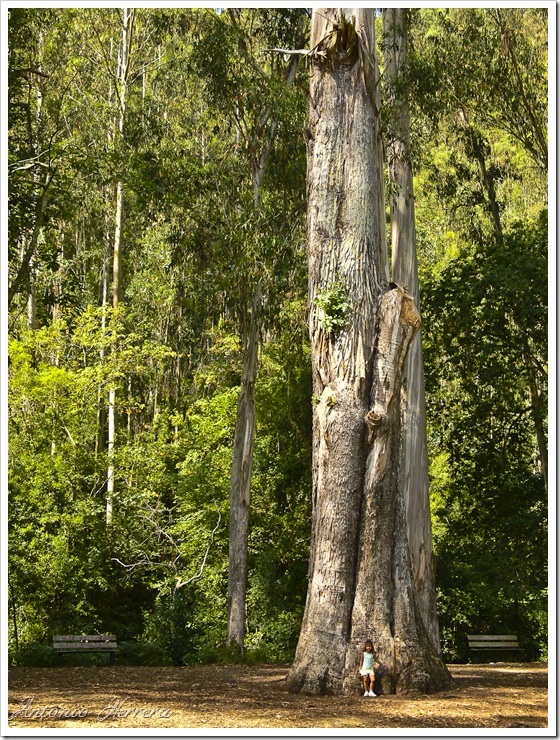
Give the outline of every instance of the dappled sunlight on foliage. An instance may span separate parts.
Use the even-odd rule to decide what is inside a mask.
[[[135,12],[122,132],[117,88],[122,8],[13,8],[8,9],[8,133],[7,316],[8,618],[8,647],[12,664],[52,666],[51,636],[58,633],[116,633],[123,665],[195,666],[201,663],[289,662],[294,658],[308,587],[312,506],[312,384],[308,319],[317,315],[326,335],[341,338],[357,312],[343,285],[333,283],[308,303],[306,156],[310,59],[302,53],[309,41],[310,13],[304,8],[138,8]],[[410,58],[402,83],[411,100],[411,146],[427,402],[431,505],[441,643],[446,660],[471,661],[465,635],[472,632],[517,633],[527,659],[547,657],[547,459],[548,421],[547,20],[545,8],[471,8],[411,9]],[[252,466],[245,651],[227,645],[229,498],[237,407],[243,378],[245,330],[253,318],[258,326],[258,371],[255,382],[256,430]],[[123,188],[121,295],[112,303],[117,182]],[[105,522],[110,458],[114,473],[113,519]],[[382,109],[382,135],[392,136],[394,110]],[[114,444],[109,452],[109,391],[114,391]]]

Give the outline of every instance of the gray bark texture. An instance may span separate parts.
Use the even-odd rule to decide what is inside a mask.
[[[241,384],[234,435],[230,484],[230,520],[229,535],[227,645],[237,644],[240,650],[244,650],[247,580],[247,571],[252,459],[256,429],[255,386],[258,370],[258,357],[259,337],[263,305],[260,284],[257,280],[254,291],[251,317],[245,312],[241,328],[243,351]],[[253,184],[255,213],[261,208],[263,179],[274,141],[278,123],[270,110],[266,110],[260,122],[259,131],[248,144]],[[288,87],[294,81],[297,69],[297,58],[288,65],[285,76],[285,83]],[[263,143],[262,136],[268,125],[268,132]]]
[[[121,42],[118,61],[117,74],[119,111],[118,124],[118,137],[123,137],[127,100],[127,94],[132,31],[135,15],[135,10],[130,11],[123,7],[123,21],[121,31]],[[121,292],[123,210],[123,180],[118,180],[116,186],[115,223],[115,228],[113,254],[113,309],[117,309],[119,305]],[[115,443],[116,423],[116,388],[112,387],[109,391],[108,410],[108,434],[107,438],[108,458],[106,508],[106,524],[111,525],[113,518],[114,488],[114,468],[113,459]]]
[[[407,528],[415,584],[425,628],[435,648],[439,650],[439,631],[435,598],[435,567],[433,554],[430,510],[424,377],[421,333],[420,330],[412,341],[406,362],[401,397],[402,423],[400,481],[406,504]],[[410,160],[410,110],[402,79],[407,64],[407,9],[392,8],[383,10],[384,65],[389,101],[392,111],[392,133],[387,144],[389,179],[392,186],[389,199],[391,224],[392,278],[398,285],[406,286],[420,311],[412,170]]]
[[[312,58],[308,142],[308,237],[310,324],[314,382],[313,513],[309,583],[305,611],[295,659],[286,681],[292,690],[313,693],[337,693],[359,690],[358,659],[366,639],[373,639],[384,691],[414,691],[441,688],[450,678],[424,630],[414,587],[406,527],[405,502],[399,491],[400,427],[399,394],[407,351],[420,323],[414,301],[408,292],[389,282],[385,239],[382,155],[379,125],[378,71],[376,66],[373,9],[313,9],[311,39]]]
[[[242,328],[243,355],[241,385],[238,403],[230,479],[230,512],[229,535],[228,577],[227,645],[236,644],[243,651],[245,631],[249,519],[251,500],[251,474],[256,425],[255,388],[258,366],[259,314],[260,292],[257,288],[253,304],[253,309],[250,317],[245,315]]]

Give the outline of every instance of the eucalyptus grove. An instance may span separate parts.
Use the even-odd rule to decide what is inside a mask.
[[[311,44],[306,42],[311,11],[301,8],[12,8],[7,11],[8,209],[8,571],[10,659],[19,664],[50,664],[53,633],[115,631],[122,646],[118,662],[166,665],[247,660],[290,663],[290,686],[312,692],[357,690],[357,656],[365,638],[375,641],[382,691],[432,690],[449,680],[438,653],[422,427],[421,352],[425,363],[427,433],[439,638],[445,660],[468,660],[466,633],[517,632],[530,658],[546,657],[547,289],[546,167],[547,13],[543,8],[422,8],[385,10],[383,75],[380,82],[373,31],[383,20],[373,9],[315,11]],[[109,390],[113,389],[112,452],[108,455]],[[422,349],[420,345],[418,284],[422,300]],[[391,188],[383,193],[383,167]]]

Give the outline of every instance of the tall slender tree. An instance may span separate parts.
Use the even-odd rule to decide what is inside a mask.
[[[267,36],[267,24],[275,19],[268,9],[257,12],[230,8],[219,16],[211,16],[206,38],[209,44],[219,41],[218,53],[209,57],[208,48],[198,49],[198,61],[218,102],[235,129],[237,141],[246,154],[252,198],[251,208],[246,206],[248,198],[244,197],[248,223],[254,228],[246,230],[246,243],[239,246],[237,286],[237,302],[242,364],[236,423],[234,432],[230,484],[227,644],[237,644],[243,651],[245,633],[249,522],[251,502],[251,479],[256,426],[255,389],[258,372],[258,355],[261,330],[268,302],[271,297],[267,278],[261,267],[268,262],[256,245],[263,242],[263,195],[264,181],[277,133],[282,108],[280,101],[287,88],[294,82],[299,61],[295,56],[286,64],[273,57],[273,62],[264,64],[262,58]],[[226,38],[237,51],[240,64],[239,76],[233,78],[230,63],[223,55]],[[296,12],[293,18],[284,18],[285,24],[296,34],[300,35],[303,15]]]
[[[123,11],[116,79],[117,121],[115,135],[117,142],[121,142],[123,136],[127,102],[127,90],[129,78],[131,42],[135,15],[135,11],[124,7]],[[123,203],[123,182],[121,174],[117,180],[115,190],[115,223],[113,253],[113,308],[116,312],[119,306],[121,291],[122,257]],[[114,383],[109,390],[108,411],[108,425],[107,446],[108,456],[106,522],[111,525],[113,515],[114,479],[114,456],[116,425],[116,388]]]
[[[242,650],[244,645],[247,579],[249,521],[251,495],[251,471],[256,428],[255,387],[258,370],[258,357],[259,341],[266,298],[263,292],[260,277],[253,275],[254,284],[251,305],[241,307],[242,372],[236,423],[234,435],[230,484],[230,526],[228,580],[228,623],[227,642],[237,644]],[[264,113],[247,143],[250,161],[254,208],[257,219],[261,212],[263,181],[276,133],[278,121],[269,107]],[[290,85],[294,80],[297,69],[297,58],[291,61],[284,75],[285,84]]]
[[[414,298],[418,312],[420,308],[413,186],[410,145],[410,110],[406,87],[408,11],[402,8],[391,8],[383,10],[383,39],[386,92],[385,102],[390,112],[387,147],[388,167],[390,187],[389,196],[391,231],[391,264],[393,281],[406,287]],[[421,613],[427,632],[435,647],[439,649],[439,635],[435,597],[435,573],[430,512],[425,394],[421,331],[418,331],[411,344],[406,361],[401,397],[402,423],[400,483],[406,503],[408,539],[416,587],[421,606]]]

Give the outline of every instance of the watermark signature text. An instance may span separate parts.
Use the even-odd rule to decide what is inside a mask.
[[[139,718],[148,719],[153,718],[166,719],[172,716],[172,711],[164,707],[153,706],[145,707],[131,707],[129,697],[121,698],[115,697],[104,707],[100,710],[94,710],[87,706],[63,706],[57,705],[35,706],[35,700],[32,695],[22,700],[19,708],[9,713],[9,720],[20,719],[51,719],[72,720],[88,718],[97,720],[102,722],[110,720],[133,718]]]

